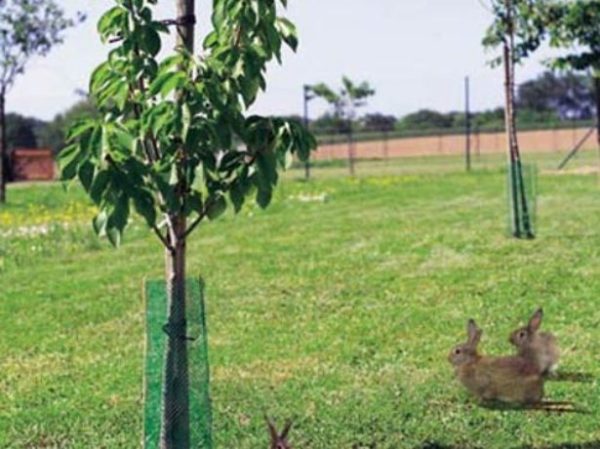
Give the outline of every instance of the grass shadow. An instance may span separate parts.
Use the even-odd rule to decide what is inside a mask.
[[[550,413],[570,413],[589,414],[589,411],[578,406],[574,403],[570,401],[545,401],[535,404],[513,404],[495,401],[486,402],[480,403],[480,406],[487,409],[497,411],[538,411]]]
[[[545,379],[549,381],[570,382],[574,382],[589,383],[594,380],[594,376],[589,373],[581,372],[557,372],[556,374],[550,375]]]
[[[584,443],[570,443],[566,442],[552,445],[542,446],[533,446],[529,445],[520,447],[517,449],[596,449],[600,448],[600,440],[592,441]]]
[[[529,445],[516,447],[513,449],[596,449],[600,448],[600,440],[598,441],[592,441],[584,443],[571,443],[567,442],[543,446],[533,446]],[[451,445],[434,442],[426,442],[421,445],[415,447],[414,449],[465,449],[464,444]],[[479,447],[474,447],[468,446],[469,449],[482,449]]]
[[[413,449],[466,449],[464,444],[459,444],[455,445],[451,444],[450,445],[436,442],[427,441],[416,447]],[[468,449],[484,449],[476,445],[476,447],[468,446]]]

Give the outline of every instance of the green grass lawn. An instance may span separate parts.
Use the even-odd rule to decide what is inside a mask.
[[[589,449],[600,447],[600,298],[600,189],[596,175],[554,175],[541,170],[538,182],[538,239],[522,242],[506,237],[505,176],[498,167],[499,157],[470,174],[463,173],[459,158],[423,158],[358,164],[358,178],[348,178],[342,165],[318,168],[311,183],[298,182],[301,171],[288,173],[268,211],[248,206],[239,216],[228,215],[199,229],[189,244],[189,271],[205,277],[211,361],[215,448],[266,449],[268,438],[262,416],[264,411],[280,421],[292,416],[296,422],[291,439],[297,448],[561,448],[566,442]],[[132,223],[122,248],[115,250],[94,236],[89,224],[93,211],[78,188],[66,193],[57,184],[12,187],[9,191],[9,204],[0,211],[0,448],[139,448],[142,424],[143,278],[158,278],[163,273],[161,248],[138,219]],[[563,348],[562,371],[589,374],[591,382],[547,382],[547,399],[574,402],[589,413],[553,413],[517,410],[492,410],[479,407],[454,379],[446,355],[453,345],[464,340],[465,321],[472,316],[484,330],[482,351],[493,355],[512,351],[506,337],[539,305],[545,308],[544,328],[556,332]],[[554,167],[561,156],[556,154],[539,158],[542,169]],[[584,155],[579,163],[595,159]]]

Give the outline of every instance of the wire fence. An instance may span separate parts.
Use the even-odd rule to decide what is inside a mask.
[[[378,161],[383,164],[398,158],[434,156],[454,157],[454,159],[466,158],[467,144],[467,136],[464,130],[444,129],[385,132],[331,133],[316,135],[319,145],[317,151],[311,155],[311,170],[317,170],[322,167],[347,166],[353,171],[355,165],[368,161]],[[595,152],[598,148],[592,121],[573,121],[549,125],[540,124],[532,127],[522,128],[518,131],[519,143],[525,158],[534,154],[552,161],[548,165],[557,165],[576,146],[580,153]],[[474,128],[468,137],[470,157],[474,167],[494,159],[500,161],[506,152],[506,136],[503,128]]]

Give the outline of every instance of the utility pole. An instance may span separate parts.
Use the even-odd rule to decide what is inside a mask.
[[[465,148],[466,168],[467,172],[471,170],[471,126],[470,103],[470,88],[469,79],[468,75],[465,79],[465,134],[466,144]]]
[[[309,129],[309,120],[308,103],[314,98],[314,94],[312,92],[312,87],[309,85],[303,85],[303,97],[304,113],[303,117],[305,129]],[[305,163],[305,180],[309,181],[310,177],[310,154]]]

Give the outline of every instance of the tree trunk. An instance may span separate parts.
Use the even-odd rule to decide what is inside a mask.
[[[7,167],[5,166],[7,155],[6,121],[5,110],[5,91],[2,87],[0,91],[0,205],[6,202],[6,181]]]
[[[507,31],[503,47],[503,56],[505,72],[505,122],[510,171],[512,208],[515,237],[522,237],[533,238],[533,233],[531,227],[531,223],[523,176],[516,126],[515,101],[514,94],[515,90],[514,81],[515,77],[514,64],[514,25],[512,13],[513,4],[511,0],[505,0],[506,12],[506,27]]]
[[[165,376],[163,388],[163,416],[161,434],[161,449],[189,449],[190,443],[189,398],[189,378],[187,344],[185,265],[186,261],[186,243],[184,238],[178,238],[173,249],[166,249],[166,278],[168,301],[168,320],[166,328],[168,339],[166,353]],[[185,217],[175,217],[173,225],[176,234],[184,235],[186,222]]]
[[[166,250],[166,272],[168,303],[168,322],[165,329],[168,335],[163,392],[163,404],[161,430],[161,449],[190,449],[189,379],[187,344],[186,297],[186,218],[183,210],[171,216],[171,234],[170,241],[172,248]],[[176,0],[178,21],[177,32],[177,47],[183,47],[191,54],[194,50],[194,15],[195,9],[194,0]],[[186,190],[185,185],[178,185],[183,200]],[[184,155],[180,164],[185,164],[185,148],[181,148]]]

